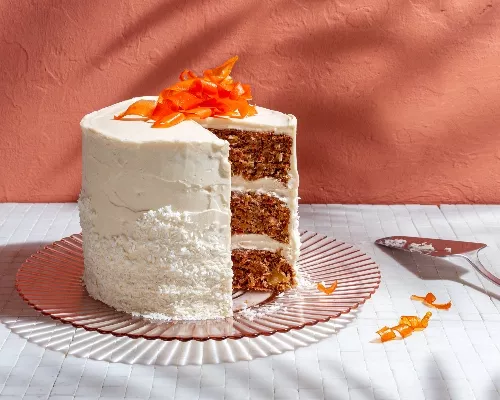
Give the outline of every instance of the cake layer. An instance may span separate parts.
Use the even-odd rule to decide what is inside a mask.
[[[221,139],[229,141],[230,147],[230,157],[232,176],[240,176],[249,181],[253,181],[263,178],[272,178],[280,182],[285,186],[288,184],[290,177],[291,159],[293,144],[293,139],[290,135],[284,134],[278,134],[271,132],[257,132],[232,129],[216,129],[210,128],[211,132]]]
[[[282,243],[289,243],[290,239],[289,228],[291,213],[286,203],[279,198],[271,195],[254,192],[243,192],[233,191],[231,194],[231,227],[232,235],[241,234],[259,234],[266,235],[275,240]]]
[[[151,129],[151,124],[142,121],[114,121],[113,116],[125,110],[135,98],[88,115],[82,120],[83,162],[82,192],[79,201],[85,263],[84,282],[90,295],[119,310],[151,317],[177,320],[222,318],[232,315],[232,278],[230,238],[230,169],[228,144],[194,122],[186,121],[167,129]]]
[[[296,275],[294,267],[278,252],[262,250],[251,250],[240,249],[232,251],[233,273],[233,288],[237,289],[258,290],[270,290],[283,291],[291,288],[296,285]]]
[[[278,253],[283,257],[294,272],[299,255],[300,239],[298,227],[298,192],[299,178],[297,168],[296,145],[297,121],[294,116],[263,108],[257,106],[257,115],[243,119],[231,118],[209,118],[196,121],[219,137],[228,140],[230,144],[230,157],[232,173],[232,243],[233,255],[235,250],[248,250]],[[271,199],[268,204],[262,204],[257,200],[251,202],[252,206],[248,207],[248,196],[258,199],[263,198]],[[247,208],[252,208],[251,214],[246,212]],[[280,211],[268,211],[274,208]]]

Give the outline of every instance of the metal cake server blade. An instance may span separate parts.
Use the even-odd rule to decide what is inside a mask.
[[[483,276],[494,283],[500,286],[500,279],[488,271],[481,262],[478,256],[479,251],[488,246],[483,243],[467,242],[441,239],[401,236],[392,236],[376,240],[375,243],[379,245],[395,249],[411,252],[417,252],[426,255],[436,257],[459,257],[464,259],[476,269]]]

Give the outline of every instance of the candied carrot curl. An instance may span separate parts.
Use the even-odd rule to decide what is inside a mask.
[[[429,320],[432,315],[432,312],[427,312],[422,319],[421,319],[416,316],[402,316],[400,319],[399,324],[393,327],[389,327],[385,326],[375,333],[380,334],[382,343],[383,342],[397,338],[395,331],[399,333],[399,334],[403,339],[411,335],[414,331],[419,330],[425,329],[428,325]]]
[[[131,115],[143,117],[154,122],[152,128],[165,128],[173,126],[187,119],[204,119],[210,117],[222,117],[243,118],[257,114],[256,108],[248,102],[252,97],[251,90],[249,85],[234,81],[230,74],[238,58],[236,55],[217,67],[203,71],[203,76],[196,75],[193,71],[186,69],[180,73],[179,81],[161,91],[157,101],[151,100],[139,100],[128,107],[128,109],[113,118],[119,120]]]
[[[412,300],[419,300],[423,302],[425,304],[433,307],[437,309],[443,309],[448,310],[451,306],[452,305],[451,301],[441,304],[436,304],[433,302],[437,299],[433,293],[429,292],[425,297],[413,295],[411,297]]]
[[[416,316],[402,316],[400,319],[399,324],[403,324],[409,326],[413,329],[416,329],[420,327],[420,319]]]
[[[338,281],[334,281],[330,287],[326,288],[323,282],[317,284],[317,289],[328,295],[330,295],[334,292],[337,287],[338,283]]]
[[[432,313],[431,312],[427,312],[423,318],[421,320],[420,324],[422,329],[426,328],[428,325],[429,320],[432,315]]]
[[[135,102],[128,107],[124,112],[113,118],[116,119],[120,119],[127,115],[133,115],[140,116],[150,119],[156,106],[156,102],[153,100],[140,100]]]
[[[403,338],[404,338],[412,334],[413,332],[413,328],[410,326],[404,324],[400,324],[398,325],[393,327],[392,329],[397,331],[401,336]]]
[[[390,328],[386,326],[384,326],[384,327],[377,331],[376,333],[380,335],[382,343],[383,342],[388,341],[393,339],[396,338],[396,335],[392,328]]]
[[[158,120],[153,124],[153,127],[159,127],[163,128],[170,127],[179,123],[186,119],[185,115],[179,112],[175,112],[165,116]]]

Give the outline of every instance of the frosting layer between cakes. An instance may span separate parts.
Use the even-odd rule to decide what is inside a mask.
[[[137,99],[132,99],[87,115],[81,122],[83,141],[83,171],[82,192],[79,200],[85,263],[84,281],[90,295],[120,310],[158,318],[183,319],[204,319],[225,317],[232,315],[232,281],[230,234],[230,171],[228,143],[218,138],[195,122],[187,121],[168,129],[153,129],[141,119],[122,121],[113,120],[113,116],[124,110]]]

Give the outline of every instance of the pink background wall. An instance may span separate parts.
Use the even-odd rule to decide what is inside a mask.
[[[134,95],[154,94],[177,78],[179,71],[187,67],[197,71],[214,66],[235,54],[241,56],[233,75],[252,84],[257,104],[295,114],[299,120],[299,161],[302,202],[389,203],[500,202],[500,5],[492,0],[298,0],[276,1],[233,0],[147,1],[132,0],[70,1],[15,1],[0,1],[0,201],[75,201],[80,188],[80,120],[83,114]]]

